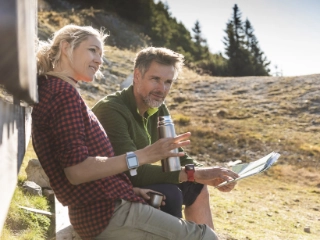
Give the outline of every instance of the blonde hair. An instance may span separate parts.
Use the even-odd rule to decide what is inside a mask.
[[[165,48],[148,47],[144,49],[143,49],[139,52],[138,52],[134,61],[134,69],[139,69],[140,73],[141,71],[142,76],[147,72],[153,60],[160,64],[171,66],[173,66],[175,70],[174,79],[176,79],[181,71],[184,64],[184,56],[169,49]]]
[[[46,74],[48,72],[53,71],[54,67],[58,65],[61,59],[61,45],[64,40],[69,43],[71,47],[68,55],[71,62],[72,59],[73,50],[78,47],[80,43],[86,40],[90,36],[96,36],[103,44],[107,36],[102,28],[100,31],[89,26],[79,26],[70,24],[65,26],[59,30],[55,32],[52,38],[47,41],[39,41],[37,51],[37,71],[38,75]],[[99,69],[95,76],[98,78],[102,76],[102,74]]]

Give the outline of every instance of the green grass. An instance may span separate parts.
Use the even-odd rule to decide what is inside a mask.
[[[22,187],[23,182],[27,179],[25,169],[30,159],[37,158],[32,146],[32,142],[30,141],[25,155],[20,170],[18,177],[18,183],[15,190],[8,212],[4,227],[1,236],[0,240],[34,240],[49,239],[54,233],[54,220],[52,223],[52,219],[46,216],[28,211],[18,207],[21,206],[26,207],[53,212],[53,205],[44,197],[31,195],[25,192]]]
[[[15,191],[12,199],[7,217],[5,224],[5,229],[3,233],[2,239],[19,239],[23,240],[34,239],[45,239],[50,228],[51,220],[49,217],[39,214],[34,213],[20,208],[18,207],[21,206],[50,211],[50,206],[45,198],[40,196],[35,196],[24,193],[19,183]]]
[[[320,133],[317,128],[320,123],[317,119],[317,115],[313,115],[296,101],[300,96],[317,90],[317,84],[304,87],[305,83],[312,80],[307,78],[300,83],[292,78],[283,78],[276,82],[271,78],[262,78],[256,77],[255,88],[248,83],[252,78],[217,78],[205,76],[200,76],[186,68],[184,72],[174,84],[166,102],[175,121],[176,133],[182,133],[189,130],[192,134],[190,146],[186,147],[187,152],[201,162],[208,166],[221,165],[231,160],[253,161],[273,150],[278,151],[282,154],[277,165],[268,170],[266,174],[262,174],[239,182],[234,190],[229,193],[222,193],[215,189],[209,188],[211,199],[211,206],[215,227],[222,240],[274,240],[311,240],[318,239],[320,235],[319,221],[320,217],[320,177],[319,173],[320,145]],[[18,205],[37,208],[50,211],[51,205],[43,198],[24,195],[18,183],[16,191],[11,204],[5,227],[0,240],[15,239],[48,239],[52,234],[52,226],[48,225],[49,218],[40,217],[18,208]],[[106,54],[111,62],[117,63],[112,65],[114,72],[121,71],[124,75],[129,73],[130,60],[135,56],[134,52],[120,50],[116,48],[106,47]],[[29,159],[37,158],[30,143],[19,174],[19,184],[26,178],[24,170]],[[91,107],[98,99],[86,99],[87,104]],[[276,89],[286,89],[285,85],[291,87],[287,93]],[[306,226],[310,226],[311,233],[303,232]],[[98,97],[108,93],[97,92]],[[274,85],[264,84],[266,80]],[[250,151],[255,155],[251,157]],[[84,93],[84,99],[88,94]],[[211,85],[213,90],[209,91]]]

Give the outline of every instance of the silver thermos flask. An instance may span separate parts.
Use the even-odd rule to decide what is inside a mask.
[[[162,138],[174,137],[176,136],[173,122],[170,116],[160,116],[158,119],[158,129],[159,137]],[[179,171],[181,170],[180,157],[168,157],[170,158],[162,159],[161,162],[163,172]],[[174,149],[170,151],[173,152],[178,153],[178,149]]]

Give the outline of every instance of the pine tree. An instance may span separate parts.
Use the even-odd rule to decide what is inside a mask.
[[[226,54],[228,57],[228,64],[229,72],[231,76],[243,76],[250,75],[250,54],[244,45],[244,34],[240,11],[236,3],[233,8],[233,12],[232,19],[228,21],[227,25],[227,29],[225,31],[227,35],[224,39]]]
[[[208,57],[209,55],[209,48],[208,48],[206,39],[203,38],[202,35],[201,27],[199,22],[198,19],[195,23],[194,28],[193,26],[192,30],[194,34],[193,38],[195,42],[195,60],[197,61]]]
[[[235,39],[239,46],[242,44],[242,41],[244,37],[243,34],[243,30],[241,18],[241,13],[236,3],[233,8],[233,17],[232,21],[234,26],[235,38]]]
[[[265,76],[269,75],[268,72],[270,71],[267,67],[270,63],[264,55],[264,52],[260,49],[258,40],[254,34],[254,30],[249,20],[247,18],[244,25],[245,31],[245,39],[246,39],[245,43],[248,50],[251,54],[251,62],[253,69],[253,74],[251,75],[260,76]]]
[[[250,21],[247,18],[244,24],[245,41],[244,42],[246,46],[247,49],[250,49],[251,48],[250,43],[251,39],[254,35],[253,33],[254,31],[252,26],[251,25]]]
[[[248,18],[244,23],[242,23],[240,11],[236,3],[233,8],[233,12],[232,19],[228,21],[227,26],[225,32],[227,36],[224,39],[225,48],[225,52],[228,58],[228,68],[230,75],[235,76],[247,76],[268,75],[269,69],[266,67],[270,64],[264,56],[263,57],[264,53],[260,50],[257,38],[254,34],[254,30]]]
[[[206,40],[202,38],[202,33],[200,24],[198,20],[195,23],[195,25],[193,29],[192,27],[193,34],[194,32],[194,37],[196,44],[200,46],[204,43],[206,43]]]
[[[235,67],[236,65],[235,60],[236,60],[235,56],[238,48],[235,37],[234,26],[231,20],[227,24],[227,28],[225,31],[227,35],[228,36],[224,37],[224,44],[226,45],[225,52],[229,59],[228,60],[228,70],[230,75],[235,75],[236,71]]]

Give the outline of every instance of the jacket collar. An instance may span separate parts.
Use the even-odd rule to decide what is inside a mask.
[[[140,116],[139,112],[135,98],[133,90],[133,85],[132,85],[126,89],[125,90],[126,94],[127,92],[127,98],[129,106],[131,112],[134,113],[138,114]],[[159,109],[157,108],[149,108],[147,111],[148,116],[151,116],[157,112],[158,112]]]

